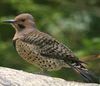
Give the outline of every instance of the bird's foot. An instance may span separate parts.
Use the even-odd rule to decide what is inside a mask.
[[[43,75],[49,76],[47,71],[46,71],[42,70],[44,71],[34,72],[36,73],[34,74]]]

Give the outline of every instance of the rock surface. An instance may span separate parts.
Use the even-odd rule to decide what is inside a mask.
[[[51,77],[43,75],[34,74],[25,72],[20,70],[11,69],[11,68],[0,67],[0,86],[100,86],[99,84],[95,84],[91,83],[90,84],[86,83],[82,83],[71,81],[66,81],[62,79],[58,78]]]

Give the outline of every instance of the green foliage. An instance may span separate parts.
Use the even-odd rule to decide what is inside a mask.
[[[19,56],[13,46],[11,38],[12,40],[14,33],[15,33],[13,28],[9,25],[3,24],[2,21],[6,19],[10,19],[21,13],[31,13],[34,17],[36,22],[37,28],[42,31],[48,33],[53,36],[61,42],[62,42],[70,48],[71,48],[78,58],[83,59],[82,57],[88,56],[89,55],[100,54],[100,16],[99,12],[100,8],[100,1],[98,0],[19,0],[1,0],[0,3],[0,28],[0,66],[4,66],[14,68],[23,70],[31,72],[38,71],[40,71],[32,65],[26,62],[21,58]],[[76,77],[78,76],[70,69],[65,69],[67,70],[63,70],[55,72],[50,72],[50,75],[54,76],[61,77],[68,80],[79,80],[80,77]],[[99,59],[94,61],[94,62],[90,61],[88,66],[91,70],[92,68],[94,72],[100,76],[100,69],[96,67],[96,64],[100,65],[100,57]],[[92,59],[91,57],[89,58],[85,58],[88,59]],[[86,60],[85,60],[85,61],[89,62]]]

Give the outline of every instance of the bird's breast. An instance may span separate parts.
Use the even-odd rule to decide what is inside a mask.
[[[62,61],[60,61],[56,59],[45,57],[40,55],[39,53],[39,49],[36,45],[32,44],[29,44],[22,41],[18,39],[17,41],[16,39],[16,49],[19,55],[28,62],[35,65],[36,66],[37,66],[41,69],[45,69],[49,71],[56,70],[58,70],[65,66],[68,66]]]
[[[19,39],[17,40],[16,41],[16,49],[19,55],[24,59],[30,63],[34,64],[33,63],[37,60],[36,59],[38,56],[37,50],[38,50],[36,46],[32,45],[29,44],[24,42]]]

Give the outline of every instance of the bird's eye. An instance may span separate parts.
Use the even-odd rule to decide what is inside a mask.
[[[26,21],[24,20],[26,19],[21,19],[22,22]]]

